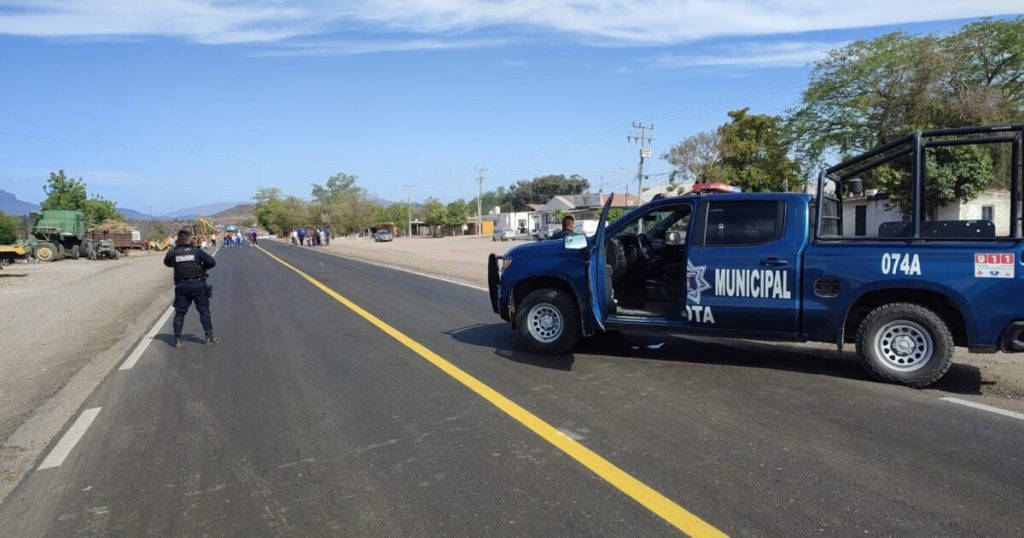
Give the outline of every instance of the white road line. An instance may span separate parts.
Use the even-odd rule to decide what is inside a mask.
[[[990,412],[1001,415],[1022,420],[1024,420],[1024,414],[1011,411],[996,407],[961,399],[952,397],[943,397],[939,399],[944,401],[969,407]]]
[[[377,262],[370,261],[334,253],[314,250],[316,252],[320,252],[321,254],[330,255],[352,261],[363,263],[370,265],[398,271],[436,280],[469,288],[481,291],[488,292],[488,288],[474,285],[434,275],[400,267]],[[486,271],[486,266],[484,265],[481,267]]]
[[[174,311],[173,306],[169,306],[149,331],[119,368],[119,370],[128,370],[132,368],[146,350],[155,337],[160,328],[164,325]]]
[[[36,470],[42,470],[60,466],[85,433],[100,411],[100,407],[85,410],[47,456]]]

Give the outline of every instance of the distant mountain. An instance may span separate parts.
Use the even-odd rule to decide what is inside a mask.
[[[243,205],[247,202],[226,202],[222,203],[215,203],[202,205],[181,209],[161,216],[177,219],[193,219],[199,216],[205,216],[212,215],[239,205]]]
[[[40,209],[40,205],[20,200],[13,194],[0,189],[0,211],[10,215],[21,216]]]
[[[240,204],[208,216],[211,218],[220,221],[234,219],[244,219],[254,217],[255,205],[250,203],[248,204]]]
[[[134,210],[128,208],[118,207],[118,211],[119,211],[129,220],[152,220],[149,214]],[[159,220],[160,216],[155,218]]]

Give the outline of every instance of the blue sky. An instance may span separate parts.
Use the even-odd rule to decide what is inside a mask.
[[[1018,1],[937,2],[864,0],[842,8],[830,2],[677,1],[599,0],[594,2],[446,0],[365,1],[353,6],[317,0],[300,2],[187,0],[133,2],[124,0],[0,1],[0,187],[28,201],[39,201],[48,172],[60,168],[87,181],[90,191],[137,210],[161,213],[204,203],[247,200],[259,186],[281,186],[286,193],[308,197],[310,185],[341,171],[359,176],[359,183],[385,200],[403,199],[407,183],[418,201],[432,194],[445,201],[475,196],[475,167],[488,167],[485,189],[549,173],[581,174],[610,190],[635,189],[637,147],[626,142],[632,121],[653,122],[656,156],[686,136],[723,123],[726,111],[748,105],[754,112],[779,113],[796,103],[809,73],[807,65],[831,48],[898,29],[916,33],[948,32],[979,16],[1021,12]],[[668,164],[658,159],[649,162],[650,183],[667,182]]]

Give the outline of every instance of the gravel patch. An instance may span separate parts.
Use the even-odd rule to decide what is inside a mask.
[[[122,339],[136,337],[125,333],[133,321],[159,296],[170,288],[170,272],[162,264],[162,253],[133,253],[115,260],[64,260],[52,263],[18,263],[0,272],[0,302],[3,306],[3,315],[0,319],[0,415],[0,440],[4,440],[39,406],[55,394],[80,370],[96,356]]]

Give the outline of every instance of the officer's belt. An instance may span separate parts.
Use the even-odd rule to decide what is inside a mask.
[[[204,277],[195,277],[197,278],[175,279],[175,284],[187,282],[191,282],[204,281],[207,279]]]

